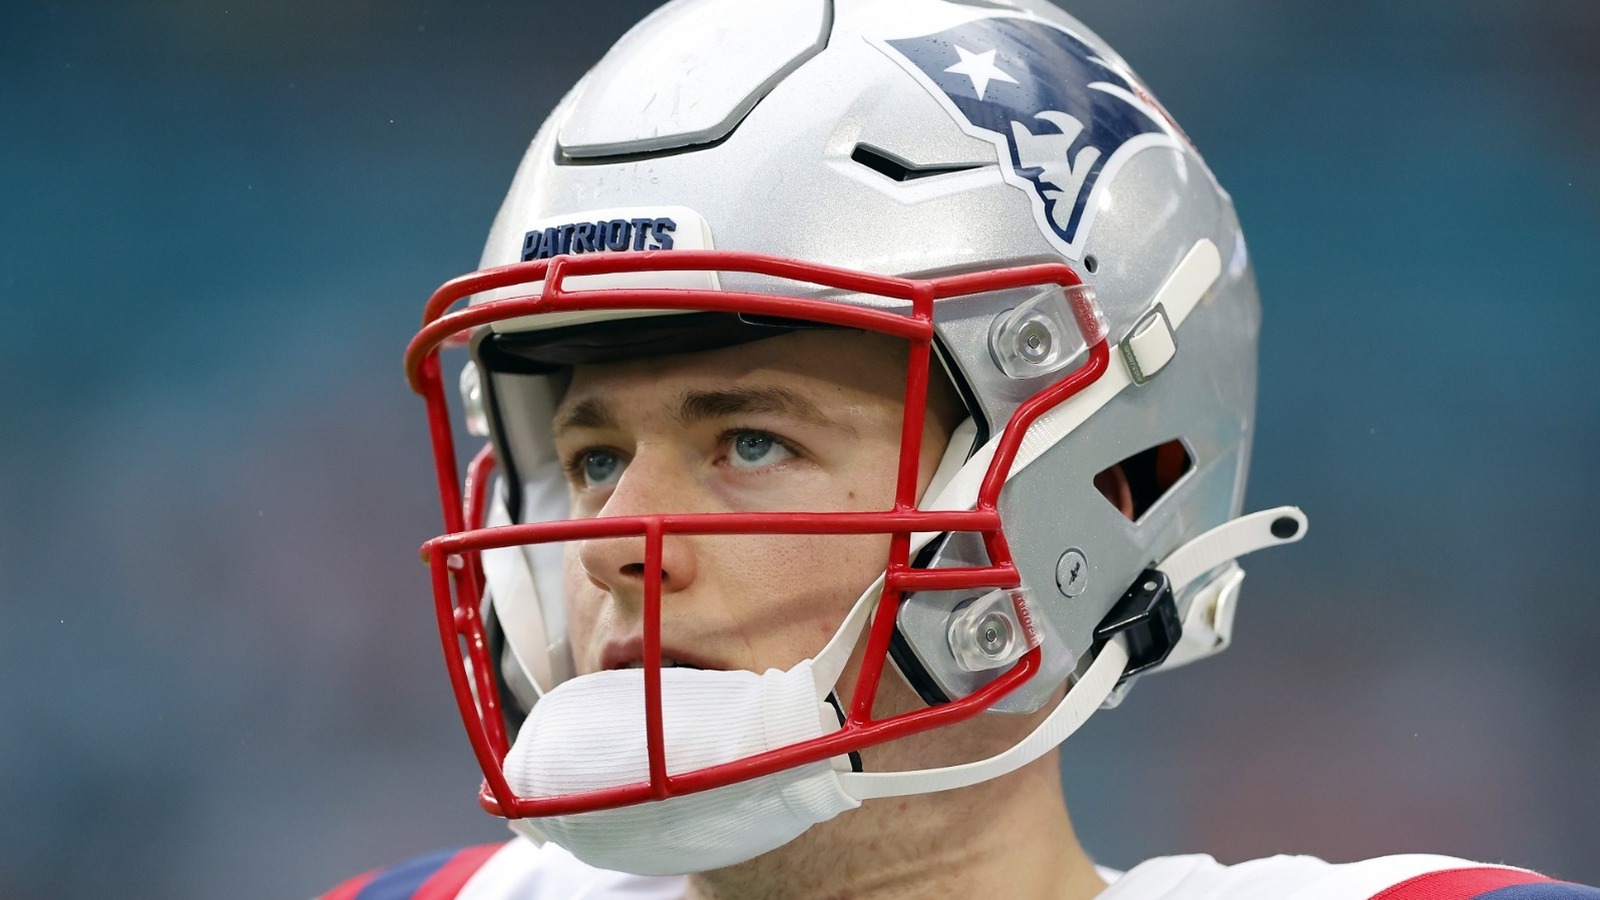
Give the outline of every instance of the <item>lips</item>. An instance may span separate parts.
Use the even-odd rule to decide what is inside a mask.
[[[605,670],[630,669],[643,668],[644,662],[643,638],[638,635],[628,638],[609,641],[604,645],[600,658],[600,669]],[[724,668],[680,649],[663,644],[661,650],[661,668],[718,669]]]

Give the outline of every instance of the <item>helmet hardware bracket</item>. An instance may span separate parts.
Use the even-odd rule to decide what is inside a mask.
[[[1096,657],[1104,644],[1119,634],[1124,636],[1129,654],[1129,664],[1118,684],[1124,684],[1137,675],[1163,663],[1181,638],[1182,628],[1169,578],[1166,574],[1155,568],[1146,568],[1136,579],[1095,629],[1093,647]]]

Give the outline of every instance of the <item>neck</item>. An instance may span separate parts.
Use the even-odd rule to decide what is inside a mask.
[[[744,900],[750,898],[850,897],[877,900],[937,896],[1004,896],[1027,900],[1088,900],[1106,887],[1076,838],[1063,801],[1056,753],[1051,753],[1009,776],[955,791],[867,801],[861,807],[815,827],[786,846],[736,866],[690,876],[687,896],[693,900]]]

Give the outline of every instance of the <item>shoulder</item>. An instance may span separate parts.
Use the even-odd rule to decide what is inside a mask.
[[[607,871],[588,867],[554,844],[538,845],[519,837],[507,843],[436,852],[352,878],[320,897],[324,900],[552,900],[581,896],[598,900],[615,897],[633,900],[679,900],[684,894],[684,880],[679,877],[645,877]]]
[[[346,881],[321,896],[321,900],[409,900],[413,898],[455,898],[460,890],[505,845],[491,844],[431,853],[391,866],[367,872]]]
[[[1280,856],[1227,866],[1205,855],[1156,858],[1134,868],[1113,881],[1101,900],[1198,900],[1223,896],[1235,900],[1600,900],[1600,889],[1551,879],[1524,869],[1432,855],[1389,856],[1340,865],[1305,856]]]

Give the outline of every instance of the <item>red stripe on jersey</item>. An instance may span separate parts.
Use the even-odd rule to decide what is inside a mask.
[[[498,843],[465,848],[454,855],[420,885],[412,896],[412,900],[453,900],[465,884],[491,856],[506,845]]]
[[[1486,893],[1511,886],[1552,881],[1544,876],[1522,870],[1497,867],[1476,867],[1438,871],[1417,876],[1392,886],[1375,895],[1371,900],[1470,900]]]
[[[379,870],[375,869],[347,880],[321,896],[319,900],[353,900],[366,885],[377,875]]]

